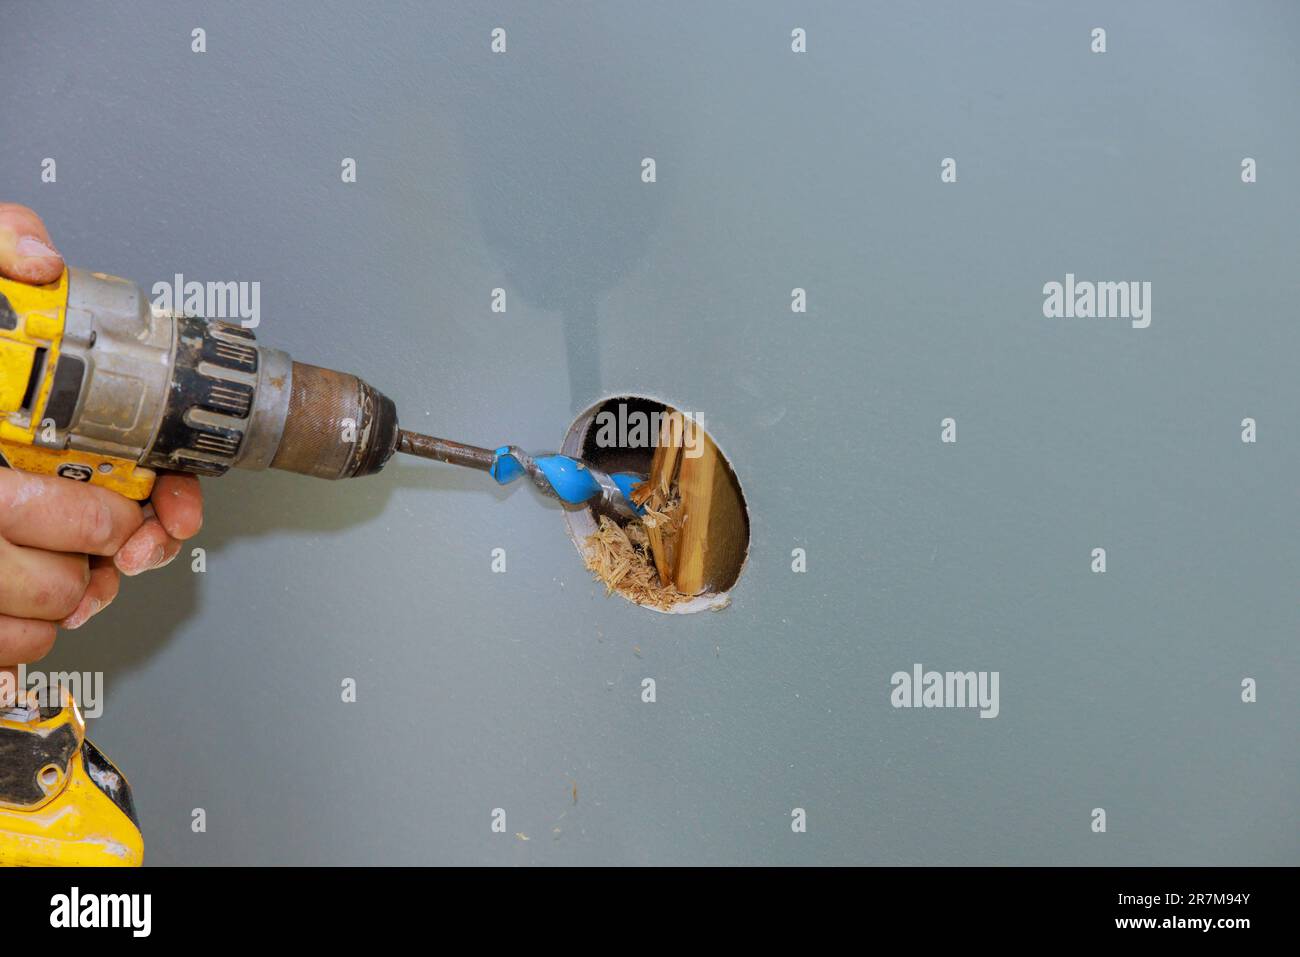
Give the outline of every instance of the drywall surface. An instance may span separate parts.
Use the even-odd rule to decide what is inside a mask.
[[[500,491],[482,475],[412,460],[351,484],[245,472],[206,483],[205,572],[185,561],[128,583],[112,609],[62,642],[42,667],[104,672],[105,703],[91,733],[133,781],[151,863],[703,864],[707,863],[1298,864],[1297,420],[1300,11],[1290,3],[934,4],[192,4],[130,5],[18,4],[4,13],[0,196],[38,208],[70,262],[152,284],[173,279],[260,282],[260,337],[304,361],[356,371],[397,400],[405,424],[464,441],[555,449],[574,415],[608,393],[649,393],[702,416],[742,479],[752,516],[752,556],[728,610],[664,617],[605,596],[580,565],[557,507],[522,484]],[[966,708],[894,708],[892,676],[922,670],[998,673],[997,717]],[[1149,320],[1045,317],[1045,284],[1076,280],[1150,282]],[[1091,52],[1093,27],[1107,30],[1107,52]],[[1243,158],[1257,160],[1257,183],[1242,182]],[[57,160],[57,182],[41,182],[43,159]]]

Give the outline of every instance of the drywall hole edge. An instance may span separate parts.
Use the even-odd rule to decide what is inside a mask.
[[[621,598],[648,610],[670,615],[691,614],[702,611],[720,610],[730,605],[732,593],[741,578],[748,563],[750,544],[749,515],[743,489],[724,448],[717,441],[717,437],[710,432],[709,436],[717,446],[723,463],[739,494],[746,525],[744,547],[731,582],[726,588],[713,592],[707,592],[665,608],[640,603],[615,588],[615,593]],[[568,429],[560,449],[562,454],[580,458],[590,454],[588,442],[597,414],[616,403],[625,402],[662,409],[683,407],[660,397],[641,394],[619,393],[602,398],[578,415]],[[585,566],[587,556],[587,539],[598,530],[598,519],[590,507],[576,509],[565,509],[564,516],[567,532]],[[593,464],[609,469],[609,463],[593,460]],[[636,470],[647,472],[648,464]],[[645,451],[647,462],[650,452]]]

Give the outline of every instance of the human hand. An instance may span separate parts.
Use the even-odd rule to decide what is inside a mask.
[[[202,495],[195,476],[164,473],[157,478],[150,502],[142,506],[105,489],[64,479],[0,469],[0,666],[36,661],[52,648],[59,625],[71,629],[79,627],[116,598],[121,574],[131,576],[169,563],[179,552],[183,541],[197,533],[202,523]],[[27,207],[0,202],[0,275],[17,281],[40,284],[56,281],[65,266],[39,217]]]

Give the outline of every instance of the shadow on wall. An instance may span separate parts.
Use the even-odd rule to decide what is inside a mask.
[[[273,471],[256,473],[232,472],[225,477],[204,483],[212,518],[201,534],[203,546],[214,552],[239,539],[273,537],[282,533],[332,533],[363,526],[382,517],[389,510],[391,498],[399,490],[408,489],[431,493],[454,492],[483,496],[484,501],[501,501],[517,490],[515,486],[501,487],[483,472],[437,463],[403,462],[400,456],[393,459],[378,475],[332,481]]]
[[[233,471],[225,477],[203,481],[206,514],[204,528],[196,539],[186,544],[171,567],[135,578],[124,578],[115,604],[78,632],[63,632],[55,651],[38,666],[41,670],[63,670],[117,672],[131,670],[161,649],[198,610],[199,576],[187,572],[193,546],[205,548],[210,562],[227,546],[240,539],[272,538],[283,533],[326,534],[363,526],[383,516],[398,489],[414,489],[429,493],[456,492],[482,497],[483,503],[500,502],[515,494],[536,494],[524,482],[501,488],[483,473],[446,465],[392,463],[379,475],[333,482],[277,472],[248,473]],[[559,509],[558,503],[541,500]]]
[[[520,10],[511,15],[506,55],[483,55],[489,38],[484,34],[482,48],[457,45],[455,69],[465,82],[453,100],[460,113],[469,195],[486,241],[500,263],[505,282],[532,306],[561,316],[572,404],[579,409],[601,391],[599,301],[636,269],[657,226],[666,184],[641,182],[641,161],[664,141],[638,79],[658,74],[660,63],[628,62],[626,69],[597,71],[620,82],[592,85],[591,58],[626,55],[608,48],[610,26],[596,9],[560,32],[546,26],[547,11]],[[284,532],[329,533],[362,526],[384,514],[397,488],[460,492],[502,500],[514,494],[537,495],[525,482],[501,489],[480,473],[448,467],[392,464],[377,477],[334,483],[272,473],[232,476],[205,483],[210,515],[197,543],[213,554],[238,539],[272,538]],[[172,570],[125,583],[116,607],[78,636],[68,636],[51,657],[79,670],[126,670],[152,656],[198,608],[197,576]],[[544,47],[526,41],[545,36]],[[188,562],[188,546],[176,562]],[[558,504],[542,499],[543,505],[559,510]]]
[[[110,606],[76,632],[60,631],[54,651],[45,659],[28,667],[44,671],[102,672],[110,675],[132,670],[153,655],[197,609],[198,585],[196,574],[175,574],[177,566],[187,562],[188,550],[184,548],[173,564],[163,571],[148,573],[136,578],[122,578],[118,596]]]
[[[599,303],[642,259],[658,219],[664,185],[642,183],[641,159],[655,154],[656,133],[653,118],[643,114],[644,91],[638,92],[627,72],[601,71],[603,76],[618,75],[623,82],[592,84],[589,63],[594,56],[608,56],[608,29],[596,7],[565,32],[544,29],[545,10],[514,12],[504,54],[484,55],[482,48],[461,47],[459,68],[466,78],[463,95],[457,97],[472,204],[487,243],[501,263],[507,281],[529,305],[561,315],[572,404],[577,409],[601,390]],[[529,40],[545,35],[545,49],[530,48]]]

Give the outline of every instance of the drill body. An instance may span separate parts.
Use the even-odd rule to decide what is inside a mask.
[[[397,448],[397,415],[392,401],[354,375],[294,362],[285,352],[258,344],[250,331],[233,324],[155,311],[135,283],[78,269],[67,269],[57,283],[36,287],[0,279],[0,456],[10,467],[102,485],[138,501],[149,497],[157,468],[218,476],[232,467],[254,469],[277,468],[327,479],[377,473]]]

